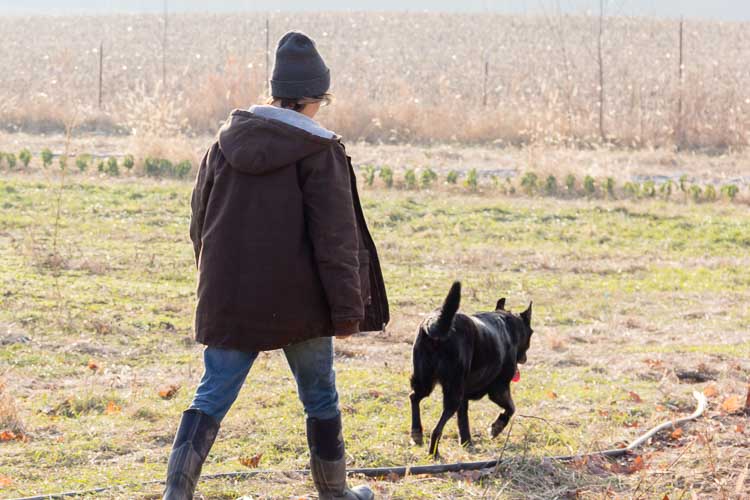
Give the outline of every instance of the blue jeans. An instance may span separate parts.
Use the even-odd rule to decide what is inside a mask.
[[[335,372],[333,368],[333,337],[324,337],[310,340],[289,346],[284,348],[284,352],[297,384],[298,393],[307,416],[312,418],[329,419],[339,414],[338,395],[335,384]],[[208,346],[204,350],[204,362],[205,370],[190,407],[201,411],[221,422],[235,400],[258,354]]]

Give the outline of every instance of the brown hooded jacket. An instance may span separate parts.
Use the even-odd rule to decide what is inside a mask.
[[[249,111],[235,110],[202,161],[193,192],[190,233],[199,270],[198,299],[195,322],[196,339],[203,344],[247,351],[271,350],[312,338],[352,332],[358,322],[361,331],[381,330],[389,320],[388,304],[376,249],[363,216],[350,159],[337,136],[298,112],[267,106],[255,106]]]

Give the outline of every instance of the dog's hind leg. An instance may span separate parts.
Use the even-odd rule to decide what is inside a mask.
[[[467,446],[471,445],[471,438],[468,415],[468,400],[464,399],[461,403],[459,407],[457,416],[459,433],[460,439],[460,444],[463,446]]]
[[[444,427],[449,419],[457,412],[463,398],[463,390],[452,387],[443,387],[443,411],[439,420],[432,432],[429,449],[429,454],[435,458],[439,458],[438,446]]]
[[[496,420],[492,425],[491,430],[491,434],[493,438],[500,434],[506,426],[515,412],[515,406],[510,393],[510,386],[507,384],[501,384],[490,390],[488,394],[490,399],[501,407],[504,411]]]

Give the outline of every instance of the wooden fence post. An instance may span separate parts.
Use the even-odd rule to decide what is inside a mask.
[[[162,82],[163,90],[166,91],[167,85],[166,53],[167,48],[168,18],[168,0],[164,0],[164,24],[162,44]]]
[[[270,96],[270,80],[269,66],[270,44],[270,24],[269,19],[270,18],[266,17],[265,38],[265,71],[266,75],[265,80],[265,84],[266,94]]]
[[[683,56],[684,48],[684,18],[681,18],[679,26],[679,55],[678,78],[679,89],[678,90],[678,100],[677,133],[677,145],[678,149],[682,148],[684,142],[683,109],[683,91],[684,75],[683,71],[684,65],[684,60]]]
[[[99,72],[98,77],[99,75],[98,82],[98,107],[101,111],[102,107],[102,100],[103,92],[102,94],[103,78],[103,42],[101,40],[99,50]]]
[[[482,98],[483,107],[487,107],[488,97],[488,85],[489,65],[489,61],[485,60],[484,64],[484,68],[483,91],[483,100]]]
[[[604,79],[603,56],[602,41],[603,37],[604,9],[604,0],[600,0],[599,24],[597,44],[597,59],[598,67],[599,89],[599,114],[598,118],[599,124],[599,132],[602,143],[606,142],[606,136],[604,128],[604,112],[605,100]]]

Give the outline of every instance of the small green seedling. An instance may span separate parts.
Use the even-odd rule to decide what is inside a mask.
[[[391,188],[393,185],[393,170],[387,166],[383,166],[380,171],[379,177],[384,183],[387,188]]]
[[[20,160],[24,166],[24,168],[28,168],[29,165],[32,159],[32,154],[30,150],[26,148],[20,151],[19,156]]]
[[[417,178],[415,173],[413,169],[407,169],[404,175],[404,182],[406,188],[412,190],[417,188]]]
[[[576,179],[574,175],[572,174],[568,174],[565,179],[565,184],[567,193],[570,194],[574,194],[576,189]]]
[[[593,177],[589,175],[585,176],[583,185],[585,194],[590,197],[593,197],[596,193],[596,188],[595,181]]]
[[[651,198],[655,197],[656,193],[656,191],[655,184],[653,180],[648,180],[644,182],[642,190],[644,196],[647,197]]]
[[[76,166],[81,173],[85,172],[87,169],[91,160],[91,156],[87,154],[81,154],[75,159]]]
[[[372,165],[368,165],[362,168],[363,171],[365,183],[366,186],[371,187],[373,186],[375,177],[375,169]]]
[[[545,193],[549,196],[553,196],[557,194],[558,188],[557,179],[553,175],[549,175],[545,181],[544,189]]]
[[[614,178],[608,176],[605,180],[605,190],[607,195],[610,199],[614,199],[616,198],[615,193],[616,186]]]
[[[53,154],[51,150],[47,148],[44,148],[41,152],[42,163],[44,168],[45,168],[49,167],[52,163],[54,155]]]
[[[700,186],[696,185],[691,185],[689,189],[689,193],[693,201],[697,203],[701,201],[702,194],[702,190]]]
[[[107,161],[107,173],[112,176],[119,176],[119,168],[117,159],[114,157],[109,157]]]
[[[478,189],[478,175],[477,170],[473,168],[473,169],[469,170],[467,174],[467,179],[465,180],[465,184],[470,190],[475,191]]]
[[[726,185],[721,188],[721,193],[725,196],[731,201],[734,201],[739,191],[739,189],[736,185],[732,184],[730,185]]]
[[[436,172],[429,168],[427,168],[422,172],[421,177],[421,184],[424,189],[428,189],[438,178],[438,176]]]
[[[521,186],[524,192],[529,196],[533,194],[537,187],[538,178],[536,174],[532,172],[528,172],[521,178]]]
[[[8,166],[8,169],[11,170],[15,169],[17,161],[16,155],[13,153],[8,153],[5,155],[5,159]]]
[[[184,179],[189,175],[192,170],[193,166],[191,160],[183,160],[175,166],[174,173],[177,178]]]
[[[716,201],[717,197],[717,193],[715,188],[713,185],[709,184],[705,189],[704,193],[704,197],[705,201],[711,202]]]
[[[133,156],[129,154],[124,157],[123,162],[123,166],[129,171],[131,171],[135,164],[135,161]]]

